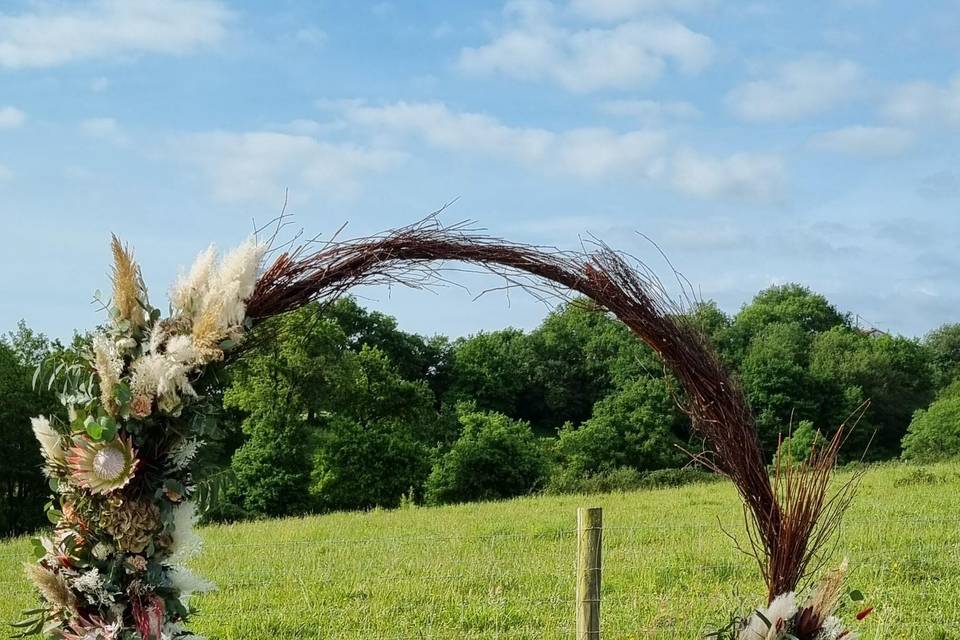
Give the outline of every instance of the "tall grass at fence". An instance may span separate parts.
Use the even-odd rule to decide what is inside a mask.
[[[202,531],[208,546],[192,568],[219,584],[220,591],[199,598],[196,631],[214,639],[307,639],[377,640],[388,639],[573,639],[577,506],[600,506],[604,508],[602,622],[603,638],[610,640],[645,639],[695,639],[732,612],[747,612],[762,601],[764,592],[757,568],[736,549],[720,528],[743,538],[741,505],[732,486],[719,483],[632,493],[585,496],[533,497],[504,502],[438,508],[352,513],[211,527]],[[960,464],[944,464],[921,468],[887,464],[869,470],[845,525],[838,551],[848,555],[852,564],[851,586],[861,589],[877,611],[862,624],[864,640],[960,640]],[[29,542],[20,539],[0,546],[0,620],[9,621],[34,602],[19,566],[30,557]]]

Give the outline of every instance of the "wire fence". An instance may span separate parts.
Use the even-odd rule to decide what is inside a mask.
[[[280,526],[273,537],[242,538],[233,527],[211,529],[207,548],[191,568],[217,583],[219,591],[200,597],[195,629],[213,638],[425,639],[580,640],[577,627],[578,532],[571,512],[568,526],[531,531],[502,531],[473,535],[423,531],[408,535],[307,537],[313,533],[289,524]],[[712,523],[676,524],[664,513],[663,522],[621,527],[609,516],[602,532],[601,634],[606,640],[699,638],[737,614],[745,614],[761,603],[763,591],[756,568]],[[858,626],[863,640],[960,640],[960,530],[957,519],[916,516],[880,522],[875,518],[849,519],[842,545],[852,564],[850,585],[863,591],[876,612]],[[29,547],[23,543],[0,551],[0,592],[6,601],[30,605],[30,589],[18,570],[20,561],[30,561]]]

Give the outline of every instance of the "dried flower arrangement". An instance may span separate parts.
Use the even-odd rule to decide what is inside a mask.
[[[171,313],[167,318],[149,303],[141,274],[130,250],[113,238],[113,291],[109,326],[94,335],[88,354],[58,363],[51,376],[69,413],[68,422],[35,418],[34,430],[43,450],[54,499],[47,505],[54,532],[37,540],[37,562],[26,569],[44,602],[17,625],[21,634],[66,640],[186,640],[197,637],[186,630],[191,595],[214,587],[182,566],[201,546],[192,528],[208,474],[199,455],[205,443],[217,438],[217,404],[207,392],[216,387],[218,370],[269,335],[253,330],[265,320],[318,300],[331,300],[355,285],[387,282],[423,287],[438,276],[431,264],[453,260],[483,266],[535,295],[585,295],[622,321],[657,353],[683,387],[685,408],[711,452],[696,457],[733,480],[744,502],[754,557],[759,563],[767,586],[768,607],[729,627],[739,640],[759,638],[853,638],[834,616],[844,571],[831,573],[801,606],[793,595],[835,530],[852,497],[857,482],[848,483],[832,496],[827,489],[844,429],[805,464],[780,468],[771,481],[758,442],[752,416],[740,386],[729,376],[700,332],[679,314],[656,277],[640,263],[599,243],[591,252],[564,252],[508,243],[479,235],[462,225],[443,227],[434,218],[375,237],[278,248],[252,238],[220,260],[212,248],[202,254],[170,291]]]

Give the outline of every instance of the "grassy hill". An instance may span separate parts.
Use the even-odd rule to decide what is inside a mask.
[[[743,612],[760,603],[762,590],[752,561],[739,554],[717,524],[743,541],[743,516],[733,487],[725,483],[626,494],[528,498],[505,502],[441,508],[353,513],[205,528],[206,549],[193,568],[219,585],[220,591],[200,598],[195,630],[213,639],[328,638],[359,640],[412,638],[573,639],[572,599],[575,558],[575,511],[578,506],[604,507],[603,638],[610,640],[634,638],[694,639],[735,611]],[[892,465],[870,469],[848,519],[837,554],[848,554],[853,568],[851,586],[861,589],[877,610],[862,626],[864,639],[960,640],[960,463],[920,467]],[[0,621],[10,621],[34,601],[19,566],[31,557],[26,539],[0,544]]]

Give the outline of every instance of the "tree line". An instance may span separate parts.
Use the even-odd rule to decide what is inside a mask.
[[[561,305],[531,332],[507,329],[451,340],[443,336],[424,337],[401,330],[394,319],[344,298],[326,306],[314,305],[268,322],[256,349],[225,372],[211,393],[222,394],[221,439],[207,454],[230,471],[222,476],[222,496],[211,516],[220,519],[276,516],[421,503],[434,504],[504,498],[538,491],[569,492],[623,489],[681,482],[704,473],[687,469],[690,451],[700,448],[681,409],[681,390],[650,349],[634,338],[622,324],[580,299]],[[844,451],[845,460],[932,459],[960,454],[960,324],[945,325],[920,340],[860,330],[824,297],[796,284],[767,288],[731,317],[712,303],[699,303],[687,312],[741,382],[755,414],[761,442],[771,462],[778,456],[804,457],[818,438],[826,437],[870,400]],[[78,335],[69,346],[45,338],[22,323],[0,342],[0,536],[40,527],[48,491],[28,418],[60,410],[53,389],[32,389],[33,370],[53,351],[84,348],[86,337]]]

